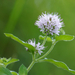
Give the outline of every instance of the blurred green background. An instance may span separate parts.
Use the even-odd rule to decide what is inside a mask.
[[[37,20],[39,15],[41,15],[41,13],[46,11],[47,12],[51,12],[49,13],[55,12],[59,14],[63,20],[63,21],[65,25],[64,29],[66,33],[66,34],[75,35],[75,0],[0,0],[0,57],[4,57],[9,58],[9,57],[18,58],[20,61],[10,65],[7,67],[11,70],[14,70],[18,72],[19,66],[22,64],[24,64],[27,68],[31,62],[32,58],[30,54],[25,50],[24,46],[23,46],[9,38],[8,38],[3,34],[7,32],[10,33],[11,33],[23,40],[26,41],[29,39],[33,39],[35,38],[38,43],[39,39],[39,35],[43,35],[42,34],[39,30],[34,24],[36,20]],[[46,57],[49,58],[53,58],[53,59],[65,62],[69,67],[70,68],[75,70],[75,40],[74,40],[70,42],[66,42],[62,41],[57,43],[54,48],[52,52]],[[36,63],[31,70],[28,75],[72,75],[72,74],[66,71],[59,68],[58,68],[52,64],[44,62],[45,63]],[[47,42],[46,45],[46,46],[51,46],[51,43]],[[44,51],[46,51],[50,48],[48,47],[47,50]]]

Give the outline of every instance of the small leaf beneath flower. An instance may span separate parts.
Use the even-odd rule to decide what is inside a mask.
[[[68,35],[60,35],[55,37],[56,39],[56,41],[70,41],[74,39],[74,36]]]
[[[58,31],[60,31],[59,35],[65,35],[65,32],[62,28]]]
[[[27,68],[23,65],[21,65],[19,69],[19,75],[27,75]]]
[[[8,33],[3,33],[8,37],[10,37],[14,40],[18,42],[26,47],[32,52],[35,50],[35,49],[36,48],[31,45],[21,40],[17,37],[12,34]]]
[[[68,69],[70,68],[63,62],[52,59],[45,59],[40,61],[46,61],[51,63],[58,67],[68,71],[74,74],[75,74],[75,70]]]
[[[44,36],[40,35],[39,38],[40,40],[44,40],[46,36]],[[50,37],[47,36],[47,41],[50,42],[52,41]]]
[[[0,66],[0,75],[12,75],[10,71],[6,68],[5,68],[2,66]]]

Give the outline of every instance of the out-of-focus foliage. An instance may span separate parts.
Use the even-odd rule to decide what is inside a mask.
[[[7,69],[0,65],[0,75],[12,75],[10,71]]]
[[[38,17],[38,16],[42,14],[42,12],[46,12],[45,11],[50,13],[54,12],[59,14],[63,20],[65,25],[64,29],[66,33],[66,34],[75,35],[75,16],[75,1],[73,0],[31,0],[33,1],[27,0],[0,0],[0,55],[1,57],[5,57],[7,58],[12,57],[20,59],[20,61],[14,64],[8,66],[8,68],[18,72],[18,70],[19,66],[23,63],[26,67],[28,67],[31,61],[31,55],[25,50],[24,46],[23,46],[16,42],[10,39],[5,37],[4,33],[9,32],[7,33],[12,33],[23,40],[26,41],[29,39],[33,39],[35,38],[37,40],[36,43],[39,39],[39,35],[42,34],[39,30],[34,24]],[[75,40],[74,40],[70,42],[63,42],[65,41],[58,42],[52,52],[46,57],[51,58],[52,58],[57,60],[65,62],[69,67],[70,68],[75,70]],[[49,63],[37,63],[39,64],[35,64],[31,71],[30,70],[29,75],[61,75],[72,75],[72,74],[64,70],[56,68],[56,67]],[[51,43],[49,42],[47,43],[46,44],[47,48],[43,51],[46,52],[48,50],[51,45]]]
[[[0,58],[0,67],[2,63],[2,66],[7,67],[9,64],[19,61],[18,59],[14,59],[13,57],[13,59],[9,58],[9,59],[4,58]]]

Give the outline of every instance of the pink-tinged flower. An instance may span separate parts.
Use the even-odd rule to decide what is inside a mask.
[[[59,35],[60,31],[61,26],[62,28],[63,23],[61,18],[56,14],[52,14],[46,13],[48,14],[44,13],[46,14],[42,13],[41,17],[40,15],[37,21],[36,20],[35,25],[39,27],[41,30],[39,30],[47,34],[48,36],[49,34],[52,35],[54,34]]]
[[[36,51],[35,49],[35,53],[38,52],[41,56],[41,53],[43,53],[42,49],[43,51],[45,47],[42,45],[40,45],[39,41],[36,45],[35,40],[31,41],[33,40],[29,40],[28,43],[29,44],[33,46],[34,48],[35,46]],[[28,50],[27,46],[26,48],[25,46],[26,50]]]

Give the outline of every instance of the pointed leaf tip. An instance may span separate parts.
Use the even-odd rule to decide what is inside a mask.
[[[69,69],[69,67],[63,62],[52,59],[45,59],[41,61],[46,61],[51,63],[58,67],[68,71],[74,74],[75,74],[75,70]]]
[[[27,75],[27,68],[22,64],[19,69],[19,75]]]
[[[31,45],[21,40],[17,37],[12,34],[8,33],[3,33],[8,37],[10,37],[14,40],[26,47],[32,52],[34,52],[35,49],[36,48]]]
[[[8,37],[8,33],[4,33],[4,35]]]

